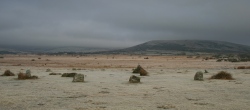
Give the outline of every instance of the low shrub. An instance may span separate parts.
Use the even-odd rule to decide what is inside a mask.
[[[219,79],[230,80],[234,80],[234,79],[230,73],[224,71],[220,71],[220,72],[212,76],[210,79]]]
[[[14,76],[16,75],[9,70],[7,70],[4,72],[5,73],[0,76]]]
[[[238,66],[237,69],[245,69],[245,66]]]

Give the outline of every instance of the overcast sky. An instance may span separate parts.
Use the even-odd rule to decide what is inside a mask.
[[[0,44],[18,45],[51,46],[77,46],[100,47],[128,47],[152,40],[170,40],[191,39],[214,40],[226,41],[243,44],[250,45],[250,0],[0,0]]]

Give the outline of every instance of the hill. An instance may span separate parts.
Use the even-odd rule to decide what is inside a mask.
[[[164,53],[183,52],[195,52],[214,53],[250,53],[250,46],[249,46],[238,44],[228,42],[220,41],[199,40],[154,40],[156,41],[151,41],[141,44],[131,47],[115,51],[112,52],[115,53],[159,53],[164,54]]]

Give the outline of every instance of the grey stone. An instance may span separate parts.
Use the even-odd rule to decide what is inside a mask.
[[[26,77],[29,78],[31,77],[31,71],[30,70],[26,70]]]
[[[203,72],[199,71],[198,73],[197,71],[194,77],[194,81],[195,80],[203,81]]]
[[[131,77],[130,75],[129,82],[132,83],[139,83],[140,81],[140,77],[138,77],[134,75],[132,75]]]
[[[77,74],[73,77],[73,81],[71,82],[84,82],[84,74]]]

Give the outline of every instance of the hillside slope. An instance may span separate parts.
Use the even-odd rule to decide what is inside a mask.
[[[227,42],[221,41],[217,41],[199,40],[154,40],[156,41],[151,41],[141,44],[128,48],[116,51],[119,52],[137,52],[156,51],[177,51],[196,52],[202,52],[213,53],[217,52],[222,53],[250,53],[250,46],[243,45]]]

